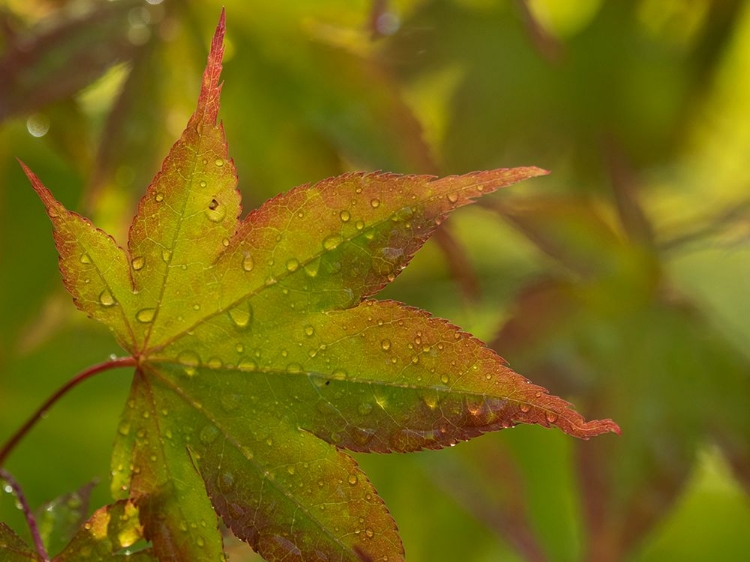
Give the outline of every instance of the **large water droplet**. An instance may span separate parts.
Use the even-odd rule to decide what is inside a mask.
[[[99,296],[99,301],[103,307],[112,307],[115,303],[115,299],[111,293],[108,289],[104,289]]]
[[[246,252],[243,257],[242,263],[242,267],[244,271],[248,272],[252,271],[252,270],[254,266],[254,261],[251,255],[250,254]]]
[[[257,365],[255,361],[249,358],[244,358],[238,363],[237,368],[241,371],[249,372],[253,372],[257,369]]]
[[[131,264],[133,269],[137,271],[142,269],[144,267],[145,263],[145,258],[141,256],[142,257],[137,257],[132,260]]]
[[[217,158],[214,163],[218,167],[223,167],[225,162],[224,161],[223,159],[219,158]]]
[[[145,323],[150,323],[154,320],[156,313],[156,308],[145,308],[140,310],[136,314],[136,318],[138,322]]]
[[[207,364],[209,368],[214,369],[218,369],[222,367],[223,366],[223,362],[221,358],[217,357],[212,357],[208,359]]]
[[[185,350],[178,355],[177,358],[178,363],[182,365],[186,374],[191,377],[197,373],[197,369],[201,364],[200,358],[196,352],[189,350]]]
[[[221,222],[225,218],[226,214],[226,206],[219,203],[216,199],[212,199],[207,208],[205,212],[208,219],[213,222]]]
[[[329,250],[333,250],[337,248],[343,241],[343,236],[336,234],[326,237],[323,241],[323,245],[324,249]]]
[[[357,230],[361,230],[364,228],[365,224],[364,222],[360,220],[355,223],[355,228],[356,226]]]
[[[357,475],[355,474],[350,474],[348,477],[348,483],[353,486],[358,484],[359,480]]]
[[[228,315],[237,327],[242,329],[247,327],[252,319],[252,308],[248,302],[244,302],[228,310]]]
[[[455,203],[457,202],[459,197],[457,193],[453,192],[447,195],[447,198],[450,203]]]
[[[370,202],[371,206],[374,208],[378,208],[380,205],[380,200],[376,198],[373,198]]]
[[[339,215],[342,222],[348,222],[351,218],[350,212],[346,210],[342,210]]]
[[[162,202],[164,199],[164,194],[162,193],[156,193],[155,196],[155,201],[158,202]]]
[[[297,259],[291,258],[293,259],[289,259],[286,263],[286,267],[289,272],[293,272],[297,270],[299,267],[299,262]]]

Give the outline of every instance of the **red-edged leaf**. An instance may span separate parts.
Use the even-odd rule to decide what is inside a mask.
[[[111,327],[122,346],[136,357],[138,366],[113,456],[113,491],[117,497],[131,497],[138,506],[145,533],[160,560],[219,560],[224,556],[212,505],[230,528],[270,560],[402,560],[404,555],[395,524],[367,479],[340,449],[386,452],[437,448],[518,423],[553,425],[582,439],[620,429],[610,420],[587,422],[567,404],[509,369],[502,359],[476,339],[444,321],[399,303],[368,299],[396,277],[448,213],[486,193],[545,172],[537,168],[502,169],[444,178],[355,172],[297,188],[271,200],[239,222],[240,205],[233,162],[229,159],[222,126],[217,124],[224,19],[222,15],[211,49],[196,112],[142,199],[131,228],[127,253],[85,220],[65,210],[29,171],[30,177],[53,219],[64,278],[79,308]]]

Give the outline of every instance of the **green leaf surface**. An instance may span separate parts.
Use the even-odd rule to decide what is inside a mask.
[[[26,562],[30,560],[36,561],[40,560],[39,556],[9,527],[4,523],[0,523],[0,556],[4,562]]]
[[[500,169],[444,178],[355,172],[297,188],[271,200],[242,219],[235,171],[218,118],[224,21],[222,16],[210,53],[196,111],[142,199],[130,230],[127,251],[85,219],[65,209],[28,169],[27,173],[53,222],[63,278],[79,309],[109,326],[119,342],[137,361],[136,373],[115,445],[112,488],[116,499],[132,498],[156,557],[161,560],[224,560],[217,516],[268,560],[402,560],[405,554],[394,522],[369,481],[342,449],[366,452],[403,452],[442,447],[518,423],[553,425],[581,439],[620,429],[610,420],[586,421],[567,404],[508,368],[503,359],[457,327],[400,303],[369,298],[393,280],[449,213],[482,195],[545,172],[537,168]]]

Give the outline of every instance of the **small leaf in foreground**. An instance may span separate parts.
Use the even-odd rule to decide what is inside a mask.
[[[523,422],[555,427],[583,439],[619,429],[612,420],[586,421],[567,404],[508,368],[503,359],[457,327],[400,303],[370,299],[400,272],[448,214],[484,194],[545,172],[537,168],[502,169],[444,178],[356,172],[298,188],[272,199],[241,221],[235,171],[218,118],[224,20],[222,15],[211,49],[196,111],[143,197],[131,227],[127,251],[85,219],[65,209],[27,168],[26,172],[52,220],[64,281],[78,308],[105,324],[138,363],[128,401],[121,419],[113,459],[113,495],[136,504],[145,535],[159,560],[224,560],[217,516],[268,560],[402,561],[404,554],[396,526],[370,482],[343,449],[366,452],[413,451],[444,446]]]

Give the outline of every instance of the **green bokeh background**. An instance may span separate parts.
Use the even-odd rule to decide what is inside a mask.
[[[246,210],[296,185],[355,169],[441,174],[535,164],[553,173],[511,188],[454,215],[383,296],[425,308],[488,341],[516,370],[576,404],[587,417],[613,417],[624,432],[582,443],[552,430],[521,426],[442,451],[407,455],[357,455],[400,525],[409,561],[610,561],[731,560],[750,559],[750,223],[750,2],[735,0],[493,0],[143,1],[0,0],[0,441],[4,441],[46,397],[78,371],[120,352],[105,329],[76,311],[61,284],[47,217],[14,159],[22,158],[66,206],[83,213],[124,243],[135,204],[193,110],[210,37],[223,4],[228,12],[222,115]],[[109,454],[131,373],[123,369],[100,375],[72,391],[21,444],[7,462],[34,507],[98,478],[91,507],[106,504]],[[27,536],[12,496],[0,492],[0,519]],[[232,560],[254,560],[249,548],[228,541]]]

